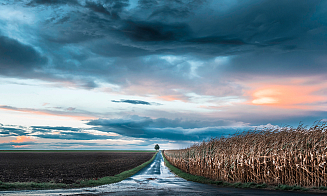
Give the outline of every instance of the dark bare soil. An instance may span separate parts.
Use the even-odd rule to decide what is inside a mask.
[[[113,176],[127,170],[134,168],[151,159],[155,152],[88,152],[82,151],[84,152],[0,152],[0,181],[5,182],[51,182],[71,184],[72,183],[77,183],[81,180],[91,179],[95,179],[107,176]]]

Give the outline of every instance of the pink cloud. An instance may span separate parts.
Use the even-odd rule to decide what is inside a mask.
[[[0,105],[0,109],[5,110],[20,112],[30,113],[33,114],[49,116],[57,116],[73,118],[79,120],[83,120],[96,119],[96,117],[85,114],[81,114],[68,112],[63,112],[47,110],[39,110],[27,108],[18,108],[4,105]]]
[[[11,145],[15,148],[23,148],[30,147],[30,145]]]
[[[166,101],[174,101],[178,100],[180,101],[187,102],[186,98],[180,95],[161,95],[163,96],[158,96],[154,98],[159,99]]]
[[[18,143],[28,142],[37,141],[34,139],[30,136],[17,136],[15,140],[12,140],[9,142]]]

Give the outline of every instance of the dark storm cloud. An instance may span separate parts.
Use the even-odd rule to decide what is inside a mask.
[[[98,39],[103,37],[103,35],[99,35],[93,32],[85,32],[77,30],[72,31],[62,30],[59,35],[54,36],[50,34],[51,35],[44,35],[44,39],[45,37],[48,41],[60,44],[75,44],[87,41],[94,39]],[[61,20],[56,23],[66,22],[64,21],[66,20]]]
[[[86,1],[86,5],[85,7],[89,8],[94,11],[97,12],[111,16],[111,14],[102,4],[90,1]]]
[[[27,5],[31,6],[44,5],[54,5],[67,4],[71,4],[75,5],[79,4],[77,0],[34,0],[30,1]]]
[[[112,101],[112,102],[117,103],[126,103],[138,105],[153,105],[152,103],[144,101],[138,100],[125,100],[123,99],[119,101],[113,100]]]
[[[88,1],[32,0],[29,4],[34,6],[26,8],[40,16],[40,20],[30,29],[26,32],[34,31],[39,37],[32,46],[41,50],[47,58],[43,57],[31,46],[22,44],[10,38],[1,38],[0,42],[8,45],[4,40],[9,41],[13,49],[13,53],[6,49],[7,55],[0,56],[2,60],[0,73],[14,77],[36,78],[57,83],[69,81],[79,88],[92,89],[98,87],[96,80],[119,85],[123,88],[129,86],[128,81],[134,84],[142,84],[142,78],[177,89],[186,88],[200,92],[203,88],[198,88],[191,83],[200,80],[204,83],[216,84],[222,82],[212,78],[220,78],[241,75],[245,73],[250,75],[263,74],[277,75],[281,73],[294,74],[320,74],[325,71],[323,67],[320,73],[315,68],[322,67],[322,61],[315,63],[316,59],[324,59],[326,47],[327,15],[324,9],[326,2],[317,0],[261,1],[254,0],[250,1],[206,1],[184,0],[154,1],[143,0],[137,1],[137,6],[131,7],[132,3],[126,0],[116,1]],[[174,63],[158,58],[154,60],[153,55],[169,55],[186,57],[185,63]],[[216,68],[213,59],[218,56],[231,56],[235,58],[229,62],[228,67]],[[198,61],[206,65],[197,68],[200,77],[190,77],[186,73],[191,73],[191,64],[186,62],[189,59]],[[37,69],[42,71],[27,75],[26,70],[31,71]],[[43,5],[53,5],[46,12]],[[140,72],[143,77],[137,77]],[[152,58],[149,64],[148,58]]]
[[[311,22],[305,20],[307,15],[313,14],[320,1],[313,1],[309,3],[306,1],[291,1],[283,2],[261,1],[252,1],[231,7],[232,12],[228,13],[212,10],[210,14],[205,18],[199,18],[207,14],[200,10],[193,10],[198,23],[193,23],[184,17],[183,22],[177,22],[174,17],[166,21],[155,19],[148,20],[146,14],[151,11],[153,16],[162,8],[157,6],[151,6],[143,9],[143,5],[149,4],[139,0],[140,8],[136,10],[138,17],[131,17],[118,20],[115,24],[90,14],[81,16],[86,19],[83,24],[82,21],[76,21],[78,25],[91,27],[95,24],[99,24],[98,28],[94,26],[91,30],[100,32],[105,36],[112,36],[113,33],[122,38],[127,37],[135,41],[149,42],[148,45],[155,41],[166,41],[166,43],[162,43],[160,47],[168,47],[169,41],[177,41],[185,45],[191,49],[195,45],[189,45],[185,40],[198,44],[198,49],[202,48],[201,44],[208,44],[215,45],[220,43],[225,44],[245,45],[246,43],[266,46],[280,44],[288,40],[296,38],[299,32],[293,32],[299,29],[303,33],[310,28],[315,27],[300,27],[300,22],[305,24]],[[114,12],[123,12],[124,7],[128,6],[127,1],[114,1],[109,3],[104,1],[86,1],[85,7],[99,13],[110,15]],[[158,4],[174,5],[181,9],[185,4],[189,7],[190,3],[181,3],[182,1],[163,1]],[[196,32],[202,25],[207,25],[206,30],[202,30],[202,36]],[[169,9],[165,9],[166,11],[162,13],[163,17],[169,16]],[[125,15],[135,14],[131,12],[125,11]],[[102,25],[114,26],[116,27],[111,29]],[[142,43],[142,45],[147,45],[147,43]],[[314,25],[319,27],[319,24]],[[194,26],[191,29],[190,25]]]
[[[23,75],[27,72],[33,72],[35,69],[39,69],[47,63],[47,58],[43,56],[32,47],[28,45],[23,44],[16,40],[11,38],[0,35],[0,74],[5,75]]]
[[[118,133],[123,136],[139,138],[155,138],[171,140],[189,140],[198,141],[210,138],[212,137],[225,136],[236,133],[237,131],[241,131],[241,127],[237,128],[221,126],[231,123],[226,121],[217,121],[213,122],[203,121],[184,121],[181,119],[177,119],[173,120],[164,118],[153,119],[146,117],[142,117],[134,116],[129,119],[103,119],[93,120],[87,123],[89,125],[98,126],[98,130]]]
[[[74,132],[81,130],[78,128],[67,127],[63,127],[57,126],[59,127],[43,126],[33,126],[31,127],[33,130],[33,132],[41,131],[42,132],[50,132],[54,130],[61,131],[76,131]]]
[[[191,33],[191,30],[187,24],[183,23],[173,23],[169,24],[156,21],[155,22],[139,21],[134,21],[125,21],[120,29],[124,34],[127,37],[134,41],[143,42],[157,42],[166,41],[170,42],[175,41],[181,41],[184,39],[189,37]]]
[[[107,79],[108,83],[109,82],[115,83],[124,87],[136,85],[143,85],[143,80],[152,80],[152,84],[158,83],[158,87],[166,85],[167,86],[185,86],[190,85],[189,73],[191,72],[191,64],[184,59],[178,59],[173,62],[169,62],[163,58],[159,55],[154,55],[144,58],[132,57],[116,58],[109,62],[105,60],[101,63],[95,65],[96,61],[87,61],[79,67],[89,67],[88,70],[91,71],[99,76]],[[126,78],[134,83],[130,84],[126,82],[125,78]],[[79,71],[82,74],[86,74],[89,72],[84,72],[83,69]],[[158,89],[158,91],[165,92],[161,89]],[[151,89],[151,85],[148,85],[150,91]],[[109,72],[106,70],[110,70]]]
[[[168,17],[166,16],[175,17],[181,18],[179,17],[185,17],[189,15],[190,14],[190,10],[186,8],[172,8],[168,6],[163,6],[163,7],[154,11],[150,16],[150,18],[155,18],[161,16]]]
[[[295,38],[300,36],[315,25],[321,26],[310,21],[308,15],[311,16],[317,11],[317,7],[322,1],[312,1],[309,3],[303,0],[298,1],[294,0],[290,1],[252,1],[242,2],[238,5],[234,6],[230,11],[234,11],[229,13],[224,16],[218,13],[217,16],[217,21],[212,22],[217,25],[210,28],[217,30],[217,33],[224,33],[228,35],[235,35],[249,43],[263,43],[269,45],[274,45],[278,43],[270,40],[283,40],[283,42],[288,41],[290,37]]]
[[[139,0],[138,2],[138,6],[143,10],[152,10],[152,11],[149,16],[149,18],[154,19],[152,18],[162,19],[164,20],[168,18],[183,18],[187,17],[192,14],[195,8],[198,8],[203,4],[207,2],[206,0],[161,0],[157,1],[147,0]]]
[[[24,136],[28,134],[25,129],[10,127],[3,127],[3,125],[1,125],[0,128],[0,137],[15,136]]]
[[[249,50],[259,50],[263,46],[270,46],[281,45],[301,36],[299,31],[303,33],[313,27],[309,27],[311,22],[304,20],[308,14],[311,15],[316,11],[316,6],[320,5],[318,0],[308,3],[305,1],[291,1],[283,2],[261,1],[250,1],[231,6],[230,12],[211,10],[210,14],[206,13],[202,10],[193,10],[195,14],[192,19],[197,19],[193,23],[186,18],[180,23],[176,23],[176,18],[162,21],[154,19],[146,22],[141,20],[121,21],[124,27],[120,28],[125,35],[135,41],[148,42],[149,45],[154,41],[167,41],[159,46],[169,48],[170,42],[177,41],[177,43],[186,47],[186,52],[193,52],[192,49],[197,48],[194,53],[204,53],[208,54],[213,53],[212,55],[222,54],[221,50],[216,51],[221,47],[225,48],[226,45],[237,47],[237,50],[230,49],[226,52],[246,52]],[[153,15],[158,12],[156,3],[152,3],[140,1],[141,8],[145,4],[148,10],[150,7]],[[169,9],[162,14],[166,17],[169,16]],[[177,3],[178,1],[168,1],[173,2],[178,6],[182,7],[184,5]],[[198,32],[201,29],[202,37]],[[207,9],[215,9],[211,7]],[[175,23],[177,25],[171,26]],[[238,47],[245,46],[242,48]]]
[[[227,126],[232,124],[232,122],[223,120],[209,121],[192,120],[174,119],[175,120],[164,118],[160,118],[154,119],[147,117],[132,116],[128,119],[113,119],[109,120],[107,119],[103,119],[93,120],[87,123],[89,125],[100,125],[107,126],[105,125],[121,127],[121,124],[129,124],[130,127],[145,127],[166,128],[176,128],[180,127],[184,129],[190,129],[207,127],[222,126]]]
[[[135,57],[141,56],[145,54],[157,54],[157,52],[155,51],[149,51],[145,49],[141,48],[134,47],[129,45],[123,45],[115,43],[113,43],[107,40],[102,40],[98,41],[94,41],[90,46],[90,50],[95,53],[102,56],[107,57],[122,57],[126,58]]]
[[[56,24],[62,24],[68,21],[69,21],[70,17],[68,16],[66,16],[62,18],[57,21]]]
[[[231,38],[226,36],[209,36],[205,37],[195,38],[187,40],[187,42],[189,42],[201,44],[212,44],[229,45],[244,45],[246,44],[243,40],[235,38]]]
[[[107,0],[105,1],[96,2],[92,1],[86,1],[86,3],[85,7],[90,9],[95,12],[110,16],[111,18],[116,20],[121,18],[120,17],[119,15],[122,10],[129,5],[128,0]]]
[[[31,136],[39,138],[51,139],[72,140],[95,140],[116,139],[121,137],[119,136],[113,136],[94,134],[86,129],[70,127],[66,127],[60,126],[56,127],[48,126],[36,126],[26,127],[10,125],[1,125],[0,128],[0,137],[19,136]]]
[[[323,72],[324,74],[327,70],[326,63],[317,59],[323,59],[326,53],[322,51],[290,51],[288,52],[270,53],[262,52],[252,53],[236,56],[232,58],[226,67],[221,69],[230,73],[230,74],[245,73],[249,74],[254,73],[257,75],[263,75],[276,74],[279,76],[302,76],[319,74]]]
[[[41,126],[31,126],[32,130],[33,136],[41,138],[52,139],[74,140],[97,140],[102,139],[100,140],[107,139],[114,139],[118,137],[116,136],[96,135],[91,133],[85,132],[83,132],[83,129],[70,127],[61,127]],[[53,133],[56,132],[56,134]]]

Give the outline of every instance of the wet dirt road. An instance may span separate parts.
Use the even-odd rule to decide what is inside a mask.
[[[125,195],[142,195],[140,196],[153,195],[207,195],[236,196],[254,196],[259,195],[272,196],[279,195],[283,196],[310,195],[321,195],[323,194],[302,193],[298,192],[276,191],[252,189],[223,188],[215,186],[187,181],[174,175],[164,164],[163,158],[161,152],[156,155],[154,161],[133,176],[117,183],[90,188],[74,189],[41,190],[37,191],[16,191],[0,192],[0,195],[9,195],[16,196],[27,195],[31,196],[46,195],[52,196],[56,195],[97,195],[101,196],[112,195],[116,195],[120,196]]]

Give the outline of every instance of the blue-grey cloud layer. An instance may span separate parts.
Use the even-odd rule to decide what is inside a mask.
[[[140,105],[151,105],[151,103],[149,102],[138,100],[119,100],[121,101],[112,100],[112,102],[117,103],[126,103]]]
[[[139,138],[155,139],[176,140],[180,140],[201,141],[213,137],[218,137],[225,136],[250,129],[250,127],[234,127],[230,126],[232,122],[224,121],[197,121],[177,119],[172,120],[165,118],[152,119],[148,117],[133,116],[125,119],[103,119],[93,120],[87,123],[89,125],[97,126],[99,131],[110,132],[114,132],[119,134],[123,136]]]
[[[119,101],[115,100],[112,100],[112,102],[117,103],[127,103],[137,105],[161,105],[161,104],[153,102],[149,102],[140,100],[125,100],[123,99]]]
[[[127,0],[112,1],[108,0],[65,1],[53,0],[34,0],[27,2],[8,1],[5,6],[12,7],[20,5],[22,10],[33,12],[40,19],[34,24],[19,30],[30,44],[24,44],[13,37],[8,37],[5,27],[0,28],[1,35],[0,39],[1,45],[10,48],[12,52],[8,53],[8,49],[1,53],[0,63],[1,69],[0,74],[15,77],[35,78],[54,81],[65,80],[72,81],[78,84],[83,88],[97,88],[96,79],[128,87],[126,80],[138,84],[140,78],[146,77],[155,81],[177,86],[194,86],[196,78],[187,77],[186,73],[191,72],[191,65],[187,62],[187,58],[192,58],[207,64],[198,70],[203,82],[210,83],[214,76],[233,76],[246,73],[253,75],[260,74],[276,75],[281,74],[295,75],[302,74],[319,75],[327,71],[324,63],[315,59],[324,57],[326,48],[326,1],[313,0],[263,1],[196,1],[192,0],[148,1],[138,1],[136,6],[130,7],[132,3]],[[235,57],[229,62],[228,66],[218,69],[210,64],[214,57],[231,55]],[[174,55],[187,57],[185,62],[170,62],[152,55]],[[38,39],[32,42],[28,40],[29,34],[38,35]],[[196,85],[194,90],[201,91]]]
[[[99,135],[88,132],[84,132],[84,130],[79,128],[67,127],[61,127],[39,126],[33,126],[29,128],[25,127],[18,126],[5,126],[1,125],[0,128],[0,137],[17,136],[31,136],[39,138],[53,139],[68,140],[97,140],[102,139],[100,140],[109,139],[115,139],[120,137],[114,136]]]
[[[47,58],[43,56],[38,52],[31,46],[23,44],[16,40],[5,36],[0,36],[0,74],[10,76],[19,77],[28,75],[28,72],[32,72],[38,69],[41,69],[47,62]]]
[[[13,146],[20,146],[25,148],[29,148],[29,146],[33,146],[36,144],[33,142],[24,142],[18,143],[12,142],[8,142],[6,143],[0,143],[0,148],[5,150],[6,149],[13,149]]]
[[[17,136],[32,136],[38,138],[66,140],[101,140],[108,139],[133,138],[154,139],[176,141],[200,141],[214,137],[226,136],[238,132],[247,131],[253,127],[239,125],[234,127],[235,122],[223,120],[210,121],[190,120],[161,118],[153,119],[148,117],[133,116],[123,119],[103,119],[91,120],[85,124],[93,126],[93,129],[100,131],[104,133],[111,132],[119,134],[119,136],[111,136],[95,134],[91,132],[85,132],[86,129],[58,126],[54,127],[48,126],[34,126],[28,127],[6,126],[0,125],[0,137]]]

